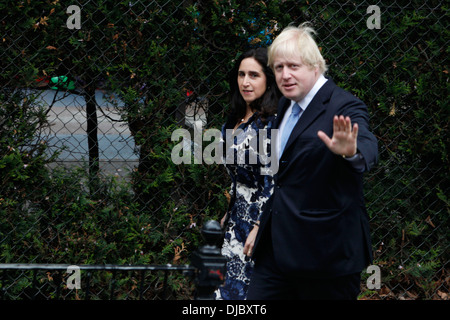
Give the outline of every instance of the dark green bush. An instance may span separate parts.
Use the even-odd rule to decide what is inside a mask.
[[[365,292],[368,298],[439,298],[438,292],[449,292],[444,280],[448,277],[449,158],[448,55],[448,6],[442,1],[380,1],[381,29],[368,29],[366,25],[368,2],[291,1],[253,1],[223,0],[203,2],[177,0],[151,4],[141,1],[90,1],[81,6],[82,29],[69,30],[65,27],[68,15],[61,1],[2,2],[2,48],[0,52],[0,178],[0,262],[95,264],[109,263],[128,264],[188,263],[189,254],[201,243],[199,228],[206,219],[222,217],[227,204],[226,195],[230,183],[223,167],[216,165],[175,165],[171,160],[171,150],[177,142],[171,141],[171,132],[184,126],[184,106],[198,97],[208,101],[207,125],[202,129],[220,128],[228,111],[228,73],[237,55],[249,47],[266,46],[288,24],[310,21],[318,32],[317,39],[329,67],[329,74],[338,84],[363,100],[369,108],[373,130],[379,140],[380,163],[366,178],[366,200],[371,223],[375,263],[382,268],[382,290]],[[115,92],[124,104],[120,117],[127,123],[139,150],[139,164],[126,180],[96,175],[92,162],[80,168],[48,170],[46,164],[54,162],[56,155],[49,154],[42,129],[46,126],[46,109],[39,106],[33,97],[36,79],[64,75],[76,83],[76,90],[88,100],[96,86]],[[177,275],[170,282],[171,290],[179,292],[178,297],[188,297],[191,289],[182,275]]]

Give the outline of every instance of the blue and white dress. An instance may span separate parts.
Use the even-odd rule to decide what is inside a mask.
[[[269,167],[273,168],[273,163],[261,157],[263,155],[270,157],[271,153],[271,130],[274,119],[273,115],[264,124],[256,113],[247,122],[242,124],[233,132],[233,128],[222,127],[222,133],[223,143],[226,143],[227,138],[233,140],[229,140],[228,148],[223,148],[228,152],[224,158],[227,171],[230,175],[232,182],[230,193],[232,197],[235,189],[236,194],[234,203],[231,207],[222,249],[222,253],[227,259],[227,269],[225,282],[216,292],[216,299],[233,300],[242,300],[246,299],[247,292],[254,266],[254,262],[246,258],[243,251],[247,237],[253,228],[253,223],[259,220],[263,206],[273,192],[273,177],[270,173]],[[265,148],[262,154],[261,145]],[[230,153],[230,147],[235,151]]]

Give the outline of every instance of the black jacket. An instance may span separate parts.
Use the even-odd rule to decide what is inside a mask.
[[[255,244],[253,257],[257,264],[259,255],[263,255],[268,241],[261,241],[262,238],[271,239],[273,246],[275,260],[278,266],[283,272],[310,277],[324,278],[341,276],[362,271],[372,260],[372,254],[368,220],[363,197],[363,182],[362,173],[356,171],[346,159],[331,152],[317,136],[317,131],[322,130],[331,138],[333,131],[333,116],[338,115],[350,116],[352,123],[357,122],[359,126],[357,146],[365,161],[365,171],[369,170],[378,160],[378,150],[376,137],[369,131],[367,108],[364,103],[348,92],[338,87],[330,78],[316,94],[294,128],[280,160],[278,171],[274,178],[274,191],[267,203],[262,214],[259,232]],[[291,101],[282,97],[278,107],[278,117],[273,128],[278,127]]]

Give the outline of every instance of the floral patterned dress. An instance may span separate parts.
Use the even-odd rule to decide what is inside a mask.
[[[235,199],[230,211],[222,249],[222,253],[227,259],[227,270],[225,282],[216,292],[216,299],[233,300],[246,300],[247,291],[254,265],[254,262],[246,257],[243,252],[244,246],[248,235],[253,228],[253,223],[258,221],[264,204],[273,192],[273,177],[265,171],[269,165],[267,160],[261,161],[260,142],[265,146],[264,155],[270,156],[271,146],[270,147],[271,129],[274,117],[269,118],[265,124],[254,114],[247,122],[240,125],[233,134],[233,129],[224,125],[222,129],[222,136],[225,144],[226,139],[233,139],[228,148],[225,148],[228,152],[224,160],[228,172],[232,180],[230,195]],[[235,151],[230,154],[230,149]],[[235,197],[232,196],[236,192]]]

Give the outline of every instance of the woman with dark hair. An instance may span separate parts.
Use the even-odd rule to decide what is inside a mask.
[[[230,193],[231,197],[229,209],[222,219],[221,224],[225,231],[222,253],[227,259],[227,272],[225,282],[216,292],[216,299],[235,300],[245,300],[254,263],[246,256],[250,256],[259,226],[259,218],[263,206],[272,193],[273,184],[271,175],[267,173],[267,161],[261,161],[261,155],[269,156],[272,148],[270,144],[272,124],[275,118],[280,92],[276,84],[272,71],[267,65],[267,48],[250,49],[240,56],[230,74],[231,112],[226,123],[222,126],[222,133],[223,141],[232,141],[232,145],[226,145],[226,159],[225,164],[232,181]],[[259,150],[263,144],[263,150]]]

